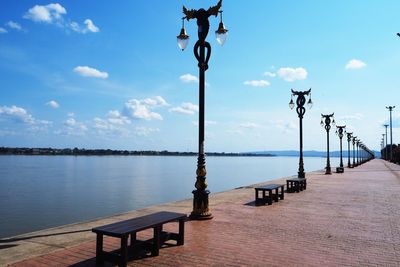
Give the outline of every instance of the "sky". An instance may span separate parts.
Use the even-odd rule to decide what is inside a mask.
[[[185,21],[185,27],[190,39],[188,48],[182,52],[177,45],[176,38],[181,28],[182,6],[192,9],[207,8],[216,4],[217,0],[124,0],[112,2],[103,0],[61,1],[1,0],[0,5],[0,146],[19,147],[35,147],[142,150],[197,151],[198,133],[198,66],[192,50],[197,38],[196,20]],[[321,114],[333,114],[338,125],[345,125],[371,149],[380,149],[384,123],[388,123],[389,113],[385,106],[397,106],[393,112],[393,143],[400,143],[400,74],[400,39],[396,34],[400,29],[400,1],[394,0],[379,1],[365,0],[343,1],[293,0],[224,0],[222,4],[224,24],[229,31],[226,43],[222,47],[217,43],[214,32],[218,28],[219,18],[210,17],[210,32],[207,38],[213,48],[206,76],[206,128],[205,151],[237,152],[299,149],[299,122],[295,110],[290,110],[291,88],[300,91],[312,89],[313,108],[307,110],[303,120],[304,150],[326,150],[326,131],[320,126]],[[333,128],[330,134],[332,150],[339,150],[339,140]]]

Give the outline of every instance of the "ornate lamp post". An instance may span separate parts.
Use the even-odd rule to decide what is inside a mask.
[[[211,54],[211,46],[206,40],[209,30],[209,17],[213,15],[216,16],[220,13],[221,17],[218,30],[214,33],[216,33],[217,42],[222,45],[225,41],[227,36],[227,29],[225,29],[222,20],[222,11],[220,11],[222,4],[222,0],[219,0],[216,6],[211,7],[207,10],[203,9],[194,10],[194,9],[189,10],[183,5],[183,12],[185,15],[182,19],[182,28],[177,38],[179,48],[184,50],[188,44],[189,37],[186,33],[184,26],[184,20],[196,19],[198,28],[198,40],[194,46],[194,55],[198,62],[199,72],[199,132],[198,155],[196,175],[197,175],[195,186],[197,189],[192,192],[194,196],[193,201],[193,210],[190,216],[193,219],[203,220],[213,218],[209,208],[208,197],[210,192],[206,190],[207,186],[206,179],[206,170],[204,146],[204,129],[205,121],[204,117],[205,101],[205,72],[208,68],[208,64]]]
[[[291,95],[291,99],[289,103],[289,108],[293,109],[295,105],[293,101],[293,96],[297,96],[296,102],[297,106],[296,111],[298,115],[299,119],[300,137],[300,154],[299,163],[298,174],[298,178],[305,178],[304,166],[303,157],[303,133],[302,120],[306,110],[304,107],[306,100],[305,96],[309,96],[309,101],[308,99],[307,104],[308,106],[311,110],[313,103],[311,99],[311,88],[307,91],[295,91],[291,89],[292,94]]]
[[[342,152],[342,139],[344,135],[346,126],[336,126],[337,128],[336,133],[339,137],[340,141],[340,165],[336,170],[337,173],[343,173],[344,171],[343,163]]]
[[[360,165],[359,158],[359,146],[361,141],[359,140],[360,139],[356,140],[356,151],[357,155],[356,153],[357,160],[356,164],[357,166]]]
[[[358,137],[354,136],[352,137],[353,151],[353,164],[352,166],[353,168],[356,167],[355,156],[355,145],[357,138]]]
[[[330,158],[329,147],[329,132],[331,128],[331,124],[330,126],[331,122],[334,127],[335,125],[335,121],[333,117],[334,115],[334,113],[327,115],[321,114],[321,126],[324,127],[327,133],[327,155],[326,170],[325,174],[331,174]],[[332,121],[331,119],[332,117]]]
[[[389,110],[390,114],[390,139],[391,143],[390,148],[390,159],[388,160],[392,161],[393,157],[393,153],[392,148],[393,144],[392,135],[392,110],[396,107],[394,106],[387,106],[389,107],[385,107]]]
[[[347,132],[346,135],[347,135],[348,147],[348,162],[347,166],[348,168],[352,168],[350,158],[350,145],[352,137],[352,133],[351,132]]]
[[[383,147],[385,155],[385,160],[389,159],[388,158],[387,145],[387,137],[388,139],[387,129],[389,125],[387,124],[382,125],[385,127],[385,137],[384,142],[383,140],[384,145],[383,143],[384,149]],[[385,145],[385,140],[386,138],[386,143]]]

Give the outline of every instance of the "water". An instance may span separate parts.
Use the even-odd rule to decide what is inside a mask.
[[[196,164],[196,157],[119,156],[0,156],[0,238],[57,226],[108,216],[170,201],[192,198],[191,192],[194,188]],[[224,191],[239,187],[297,174],[298,158],[294,157],[206,157],[208,189],[213,193]],[[322,158],[304,158],[306,172],[324,168],[326,159]],[[338,158],[332,158],[331,165],[337,166]]]

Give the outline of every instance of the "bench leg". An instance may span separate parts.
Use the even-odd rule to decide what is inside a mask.
[[[280,194],[281,200],[284,200],[284,186],[282,186],[281,189],[281,196]]]
[[[157,226],[153,228],[154,235],[153,242],[153,247],[151,255],[154,256],[158,256],[159,254],[159,249],[161,244],[160,243],[160,238],[161,230],[160,226]]]
[[[177,243],[177,245],[184,245],[184,231],[185,221],[184,219],[180,219],[179,222],[179,235]]]
[[[287,182],[287,192],[290,193],[294,192],[293,183],[294,182],[288,181]]]
[[[136,232],[134,233],[132,233],[130,237],[130,245],[132,250],[133,250],[134,244],[135,244],[137,240],[137,236]]]
[[[258,194],[258,190],[256,188],[255,191],[255,204],[257,205],[259,202]]]
[[[272,190],[267,190],[269,191],[268,204],[271,205],[272,205],[272,197],[273,199],[272,194]],[[264,192],[265,194],[265,191]]]
[[[266,193],[265,190],[262,190],[262,198],[264,205],[265,203],[266,197]]]
[[[103,249],[103,234],[101,234],[97,233],[96,244],[96,263],[97,265],[101,265],[104,264]]]
[[[127,266],[128,250],[128,236],[125,236],[121,237],[121,245],[120,266],[124,267]]]
[[[278,189],[280,188],[276,188],[275,191],[275,201],[278,202],[279,200]]]

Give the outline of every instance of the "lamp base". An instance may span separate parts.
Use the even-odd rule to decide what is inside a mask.
[[[331,169],[330,167],[326,167],[326,171],[325,174],[327,175],[331,175],[332,174]]]
[[[213,218],[208,206],[209,201],[208,200],[208,196],[210,192],[211,191],[205,190],[194,190],[193,192],[192,190],[193,196],[193,210],[190,215],[189,218],[192,220],[208,220]]]

